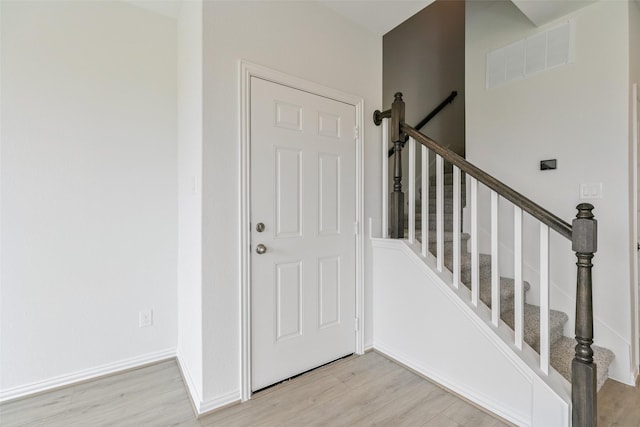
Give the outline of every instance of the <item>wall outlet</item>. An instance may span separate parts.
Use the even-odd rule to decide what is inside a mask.
[[[144,310],[139,312],[139,326],[140,328],[152,326],[153,324],[153,310],[149,309],[148,310]]]

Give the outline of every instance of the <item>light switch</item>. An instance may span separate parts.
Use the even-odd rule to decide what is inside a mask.
[[[579,195],[580,199],[602,199],[603,195],[603,183],[586,183],[584,184],[580,184],[580,191]]]

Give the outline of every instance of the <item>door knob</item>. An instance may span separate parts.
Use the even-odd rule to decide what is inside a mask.
[[[263,232],[265,230],[265,226],[264,223],[261,222],[256,225],[256,231],[259,232]]]
[[[256,247],[256,253],[259,254],[264,254],[267,250],[266,246],[262,244],[258,244]]]

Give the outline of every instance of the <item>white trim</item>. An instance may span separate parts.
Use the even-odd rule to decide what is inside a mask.
[[[176,357],[176,349],[172,348],[127,359],[75,372],[54,377],[49,379],[28,384],[0,391],[0,402],[7,401],[75,384],[119,373],[163,361],[171,359]]]
[[[514,284],[514,296],[515,300],[514,307],[514,320],[515,344],[517,348],[522,349],[524,342],[524,302],[523,271],[523,233],[522,229],[523,215],[522,207],[514,205]]]
[[[640,135],[638,135],[638,118],[640,103],[640,96],[638,84],[634,83],[632,90],[632,147],[633,153],[632,158],[633,162],[632,171],[633,171],[632,184],[633,191],[632,198],[633,211],[632,216],[633,221],[632,228],[632,249],[633,256],[632,295],[634,298],[634,309],[633,320],[635,324],[635,333],[633,346],[635,354],[632,360],[633,365],[632,368],[634,383],[637,378],[640,361],[640,297],[638,263],[638,255],[637,246],[639,241],[638,236],[638,197],[638,146],[640,143]]]
[[[241,401],[240,397],[241,395],[240,390],[236,390],[225,394],[212,399],[206,401],[202,401],[197,409],[197,416],[200,417],[229,405],[240,402]]]
[[[240,177],[239,181],[240,225],[239,229],[240,245],[239,251],[241,284],[240,301],[240,322],[241,326],[240,347],[240,394],[242,402],[251,398],[251,348],[250,327],[251,323],[250,286],[251,281],[250,268],[250,232],[249,227],[251,194],[250,189],[250,80],[254,76],[275,83],[328,98],[354,106],[356,110],[356,126],[359,130],[356,140],[356,220],[359,225],[356,240],[356,315],[360,320],[360,328],[356,332],[355,341],[356,353],[361,354],[365,352],[364,341],[364,245],[362,227],[364,223],[364,105],[363,98],[296,77],[259,65],[241,59],[239,63],[240,85],[239,91],[240,143]]]
[[[492,312],[492,322],[494,326],[498,326],[500,321],[501,307],[500,286],[499,257],[499,194],[491,189],[491,286],[492,304],[491,308]]]
[[[216,410],[231,404],[241,402],[241,395],[240,390],[236,390],[206,401],[202,397],[194,383],[187,365],[183,362],[183,358],[180,352],[178,350],[176,357],[179,369],[184,383],[185,383],[192,407],[197,417],[199,417]]]
[[[441,155],[436,154],[436,226],[437,268],[438,272],[442,272],[444,268],[444,175],[444,160]]]
[[[409,157],[409,170],[408,174],[409,178],[408,199],[409,197],[408,206],[408,239],[411,244],[415,243],[416,238],[415,215],[416,182],[415,159],[415,148],[416,144],[414,138],[409,137],[408,145]]]
[[[429,198],[428,167],[428,152],[427,147],[421,144],[421,252],[422,256],[426,257],[428,253],[428,236],[429,232],[428,227],[428,202]],[[385,175],[385,182],[388,182],[388,175]],[[454,219],[454,225],[456,222],[454,217]]]
[[[549,266],[550,258],[549,254],[550,250],[549,245],[549,226],[540,222],[540,280],[539,284],[540,294],[540,322],[539,326],[540,332],[540,368],[547,375],[550,367],[550,299],[549,276]]]
[[[184,383],[186,387],[189,398],[193,409],[196,414],[198,414],[198,409],[202,401],[202,397],[192,378],[193,378],[189,370],[187,365],[183,361],[183,357],[178,348],[176,358],[181,375]]]
[[[470,176],[469,178],[471,197],[471,296],[472,304],[477,307],[479,298],[479,251],[478,206],[478,183],[476,179]]]
[[[453,168],[453,180],[454,184],[453,191],[453,266],[453,282],[452,284],[454,288],[459,288],[460,284],[461,266],[460,233],[460,226],[461,222],[460,217],[461,193],[461,173],[459,168],[454,165]]]
[[[364,98],[352,95],[347,95],[356,109],[356,126],[358,130],[356,141],[356,216],[359,225],[364,224],[364,137],[365,133],[364,104]],[[362,231],[363,226],[359,226],[356,239],[356,316],[360,319],[359,323],[360,327],[356,333],[356,353],[361,355],[365,353],[365,327],[364,282],[365,273],[364,264],[364,234]]]

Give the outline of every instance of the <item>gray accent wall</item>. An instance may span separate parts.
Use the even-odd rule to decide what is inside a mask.
[[[465,152],[465,3],[461,1],[446,1],[440,0],[431,4],[383,36],[383,104],[385,109],[390,107],[395,92],[403,92],[406,105],[406,122],[414,127],[420,121],[454,90],[458,92],[456,99],[428,124],[421,131],[462,156]]]

